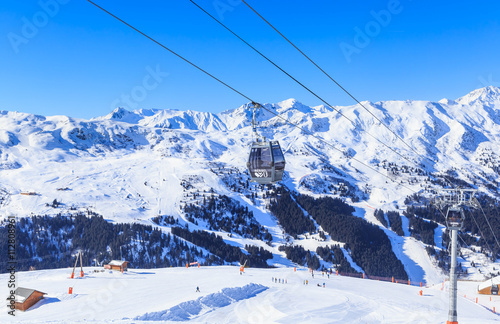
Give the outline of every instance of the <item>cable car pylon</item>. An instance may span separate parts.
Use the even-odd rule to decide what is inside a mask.
[[[449,290],[449,312],[447,324],[458,324],[457,313],[457,275],[456,271],[457,259],[457,231],[462,229],[465,216],[464,217],[463,207],[467,207],[478,208],[479,204],[475,196],[478,191],[475,189],[443,189],[443,194],[436,199],[436,203],[442,208],[447,207],[446,220],[447,229],[451,231],[451,261],[449,279],[450,283]]]

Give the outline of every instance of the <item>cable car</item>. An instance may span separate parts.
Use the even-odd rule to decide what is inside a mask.
[[[458,230],[462,229],[462,227],[465,217],[462,208],[461,208],[457,206],[453,206],[449,208],[446,215],[446,219],[447,227],[451,230]]]
[[[491,295],[498,295],[499,291],[499,289],[498,285],[492,284],[491,289]]]
[[[255,114],[256,108],[260,107],[258,103],[253,103],[254,107],[252,123],[253,131],[257,138],[252,144],[247,164],[251,179],[251,181],[263,184],[271,184],[282,180],[286,162],[280,145],[278,141],[266,141],[266,138],[259,135],[256,130]]]
[[[264,141],[260,142],[258,141],[252,143],[252,144],[247,165],[252,181],[262,184],[271,184],[282,180],[285,166],[285,160],[280,145],[278,141]]]

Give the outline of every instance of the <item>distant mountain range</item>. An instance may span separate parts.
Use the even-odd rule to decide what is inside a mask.
[[[252,211],[256,222],[272,235],[271,244],[259,244],[276,255],[272,262],[284,264],[277,249],[286,237],[282,227],[268,209],[269,200],[261,195],[265,191],[261,186],[249,184],[246,163],[252,138],[251,120],[252,110],[251,104],[217,114],[203,112],[153,109],[128,110],[117,108],[106,116],[85,120],[62,116],[41,116],[17,112],[0,111],[0,211],[5,217],[10,214],[19,216],[64,214],[89,209],[114,222],[137,222],[156,226],[152,219],[157,216],[170,216],[193,229],[209,229],[207,223],[190,221],[185,211],[186,204],[202,205],[199,194],[224,195]],[[319,197],[323,196],[340,197],[357,208],[355,214],[380,227],[373,215],[373,209],[394,210],[404,208],[404,199],[415,193],[430,197],[438,190],[451,182],[457,185],[474,187],[491,197],[499,197],[500,157],[500,88],[487,87],[475,90],[456,100],[362,102],[364,108],[359,105],[333,107],[342,114],[327,106],[309,107],[293,99],[263,106],[325,141],[320,141],[263,109],[258,110],[259,131],[268,138],[280,141],[287,162],[285,178],[281,185],[293,192]],[[227,242],[243,247],[249,241],[236,235],[234,239],[223,236]],[[391,131],[370,115],[365,108],[389,127]]]

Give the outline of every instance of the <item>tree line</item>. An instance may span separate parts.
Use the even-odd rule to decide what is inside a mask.
[[[324,230],[330,234],[333,240],[343,242],[345,242],[345,249],[349,251],[354,262],[360,266],[368,275],[372,275],[386,277],[392,276],[403,279],[407,279],[408,277],[403,265],[393,252],[391,242],[383,230],[361,218],[357,217],[352,214],[355,210],[341,199],[328,197],[316,198],[300,194],[296,194],[296,200],[300,206],[308,212]]]
[[[249,211],[247,206],[243,206],[233,199],[225,195],[217,195],[213,194],[208,197],[203,196],[199,204],[192,203],[184,205],[183,209],[188,220],[194,224],[198,224],[198,220],[202,220],[206,222],[209,230],[224,231],[230,233],[235,233],[247,238],[253,238],[261,240],[273,238],[268,235],[268,231],[259,224],[255,219],[252,211]]]
[[[269,209],[271,212],[277,219],[279,223],[287,233],[296,238],[298,235],[310,232],[315,232],[316,229],[313,221],[309,217],[305,215],[303,211],[293,199],[288,191],[281,187],[279,187],[270,195],[271,199]]]
[[[172,234],[181,237],[197,246],[205,248],[213,254],[226,261],[231,263],[236,262],[243,264],[247,263],[248,266],[265,268],[268,267],[267,260],[272,258],[272,254],[265,249],[247,245],[245,248],[248,253],[247,255],[239,248],[228,244],[218,235],[204,231],[198,230],[191,231],[187,228],[175,226],[171,230]]]
[[[130,267],[143,268],[154,268],[159,267],[182,266],[193,260],[201,260],[201,264],[211,265],[224,264],[224,260],[212,254],[205,253],[199,248],[189,245],[174,235],[163,232],[150,226],[139,224],[116,224],[106,221],[103,217],[89,211],[85,213],[78,213],[68,216],[35,216],[24,218],[19,218],[16,225],[16,248],[17,270],[22,271],[32,268],[43,269],[63,268],[73,266],[75,251],[82,250],[84,258],[84,265],[89,265],[94,262],[98,264],[106,263],[114,259],[124,259],[130,262]],[[7,252],[7,227],[0,227],[0,248]],[[7,262],[7,253],[0,253],[0,262]]]

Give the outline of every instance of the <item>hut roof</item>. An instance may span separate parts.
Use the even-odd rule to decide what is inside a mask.
[[[15,290],[15,294],[16,300],[17,301],[22,303],[23,302],[33,294],[33,293],[38,290],[19,287]],[[37,291],[44,295],[47,294],[40,291]]]
[[[113,261],[109,262],[109,265],[120,266],[124,266],[127,262],[127,261],[111,260]]]

